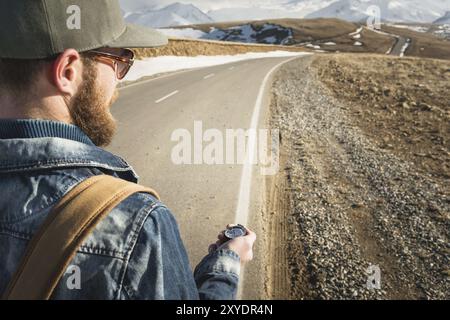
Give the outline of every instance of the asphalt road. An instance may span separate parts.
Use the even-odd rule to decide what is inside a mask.
[[[279,64],[292,59],[284,57],[251,60],[182,72],[144,82],[131,85],[120,90],[120,98],[113,107],[112,112],[119,122],[118,134],[109,150],[127,160],[136,170],[140,176],[140,183],[153,188],[159,192],[163,201],[172,211],[176,217],[193,267],[207,254],[208,245],[216,241],[216,236],[226,225],[237,221],[245,223],[262,236],[261,214],[263,199],[264,178],[256,166],[246,166],[236,164],[212,165],[203,164],[179,165],[174,164],[171,158],[172,150],[179,142],[170,140],[172,133],[178,129],[186,129],[193,135],[194,121],[202,121],[203,130],[215,128],[224,134],[226,129],[249,129],[252,123],[259,128],[264,128],[267,110],[268,87],[270,83],[270,76]],[[263,259],[264,255],[262,243],[258,242],[255,249],[256,257],[244,270],[240,297],[248,299],[263,297]],[[258,113],[258,104],[261,109]]]
[[[406,43],[410,43],[410,39],[405,38],[400,36],[399,35],[397,39],[396,37],[396,42],[391,50],[390,55],[400,56],[405,53],[404,52],[403,49],[406,44]]]
[[[391,48],[390,48],[386,54],[390,55],[403,57],[408,47],[404,47],[408,42],[408,46],[411,45],[411,39],[395,34],[390,33],[385,31],[371,29],[372,32],[374,32],[385,35],[395,38],[395,42]]]

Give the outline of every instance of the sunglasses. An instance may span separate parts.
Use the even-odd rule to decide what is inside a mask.
[[[110,49],[109,48],[102,50],[104,49],[92,50],[88,51],[88,53],[93,55],[99,60],[109,64],[113,67],[116,73],[116,77],[121,80],[126,76],[132,66],[133,66],[134,62],[135,55],[133,51],[129,49]]]

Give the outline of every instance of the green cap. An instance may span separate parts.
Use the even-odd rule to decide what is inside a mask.
[[[123,48],[158,47],[168,44],[167,37],[155,30],[125,23],[120,6],[117,0],[0,0],[0,58],[31,59],[37,59],[51,57],[71,48],[81,52],[102,47]]]

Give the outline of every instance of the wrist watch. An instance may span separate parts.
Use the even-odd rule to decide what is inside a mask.
[[[224,233],[225,237],[231,240],[240,237],[245,236],[247,233],[246,228],[243,226],[239,224],[237,225],[227,229]]]

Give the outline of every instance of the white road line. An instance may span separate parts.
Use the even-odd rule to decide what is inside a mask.
[[[240,184],[239,196],[235,216],[235,224],[241,224],[245,226],[247,225],[248,221],[250,202],[251,189],[253,166],[252,164],[255,158],[257,150],[256,149],[256,135],[252,134],[249,137],[246,157],[243,168]],[[263,102],[264,93],[268,82],[271,76],[280,66],[293,60],[299,58],[298,56],[282,62],[273,67],[266,75],[261,85],[256,101],[251,121],[250,128],[256,130],[258,126],[261,111]],[[242,298],[244,283],[244,267],[242,267],[240,274],[240,285],[238,291],[238,299]]]
[[[215,76],[215,74],[213,73],[211,74],[210,74],[204,77],[204,79],[208,79]]]
[[[244,164],[241,178],[239,195],[237,207],[235,214],[235,223],[245,225],[247,224],[249,212],[251,187],[253,166],[252,164],[255,158],[257,150],[256,149],[256,135],[249,135],[248,147],[246,157]],[[263,100],[265,89],[272,73],[282,65],[299,57],[295,57],[290,59],[289,59],[282,62],[273,67],[266,75],[261,85],[256,101],[250,124],[250,130],[256,130],[258,126]]]
[[[147,80],[139,81],[141,80],[132,81],[134,82],[130,84],[119,88],[118,90],[120,91],[126,89],[136,86],[144,84],[157,80],[165,78],[170,77],[184,73],[200,69],[201,68],[192,68],[194,69],[189,69],[178,71],[173,72],[165,75],[159,76]]]
[[[411,40],[408,38],[405,43],[401,49],[400,55],[398,56],[403,57],[404,57],[405,53],[408,48],[410,44]]]
[[[178,93],[180,92],[177,90],[165,96],[160,99],[155,101],[156,105],[157,104],[177,94]]]

